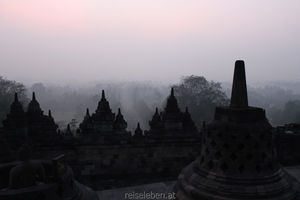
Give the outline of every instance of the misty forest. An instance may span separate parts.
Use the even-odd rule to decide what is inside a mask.
[[[23,106],[27,105],[31,98],[32,92],[35,92],[42,109],[46,112],[50,109],[60,129],[64,130],[69,123],[72,129],[76,129],[83,118],[88,107],[91,112],[95,110],[98,102],[101,97],[101,90],[105,90],[108,99],[113,112],[117,112],[118,108],[120,108],[128,123],[128,130],[133,131],[139,121],[144,130],[149,128],[149,121],[156,107],[160,110],[163,110],[171,87],[174,87],[176,96],[180,107],[183,112],[187,106],[198,128],[200,128],[203,121],[212,121],[214,112],[216,106],[223,106],[229,103],[231,91],[231,83],[210,81],[204,77],[197,75],[186,76],[172,84],[167,84],[151,82],[103,82],[99,81],[98,83],[81,85],[60,85],[39,83],[35,83],[31,85],[25,85],[19,82],[0,77],[0,121],[2,122],[9,110],[10,105],[13,100],[15,92],[18,92],[20,98]],[[274,126],[283,125],[289,123],[300,123],[300,83],[289,83],[275,82],[270,84],[266,84],[262,86],[248,86],[249,102],[251,105],[264,108],[270,122]]]

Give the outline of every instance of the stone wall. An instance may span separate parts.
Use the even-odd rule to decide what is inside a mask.
[[[152,139],[136,141],[132,144],[129,140],[127,144],[110,145],[112,144],[77,144],[73,142],[57,145],[56,147],[44,145],[36,148],[35,152],[37,157],[42,155],[55,156],[56,154],[65,153],[68,164],[73,168],[76,179],[89,186],[95,189],[100,189],[126,186],[165,180],[174,180],[182,169],[186,165],[193,161],[196,156],[199,155],[201,142],[200,137],[183,137],[181,138],[174,138]]]

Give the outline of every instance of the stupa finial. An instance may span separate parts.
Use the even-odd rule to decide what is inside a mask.
[[[247,84],[246,86],[246,82],[245,67],[244,61],[240,60],[237,60],[235,63],[235,67],[233,80],[232,89],[231,100],[230,107],[248,107]]]

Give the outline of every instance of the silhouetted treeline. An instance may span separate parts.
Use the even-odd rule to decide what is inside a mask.
[[[202,125],[203,121],[208,121],[212,120],[216,106],[225,106],[229,104],[229,99],[226,95],[222,88],[220,83],[212,81],[208,81],[202,76],[196,76],[192,75],[188,76],[182,78],[181,82],[173,86],[176,92],[175,95],[179,101],[179,105],[183,111],[187,106],[196,125],[199,129]]]
[[[35,90],[37,99],[40,103],[42,109],[46,112],[51,108],[54,117],[59,126],[63,128],[74,119],[78,122],[78,126],[86,112],[86,108],[90,108],[90,112],[94,112],[100,99],[101,90],[104,89],[113,112],[117,112],[117,109],[120,107],[125,118],[128,123],[128,129],[133,130],[139,120],[143,129],[148,128],[148,123],[157,107],[162,111],[166,99],[170,92],[171,85],[175,88],[175,95],[182,111],[187,105],[192,116],[198,127],[201,125],[202,121],[209,121],[212,119],[215,107],[228,104],[231,91],[231,87],[229,85],[211,81],[207,81],[204,77],[198,76],[187,76],[177,83],[170,85],[148,82],[128,82],[98,83],[94,84],[61,86],[55,85],[48,85],[41,83],[36,83],[26,88],[23,84],[7,80],[0,77],[0,118],[1,122],[5,117],[9,109],[15,91],[19,92],[21,101],[26,105],[31,98],[31,92]],[[266,108],[268,118],[274,126],[295,122],[300,122],[300,95],[287,89],[276,86],[253,87],[248,86],[249,105]]]
[[[273,126],[283,125],[287,123],[300,123],[300,106],[299,102],[300,98],[300,93],[297,93],[298,91],[300,92],[300,83],[296,88],[296,84],[291,84],[293,83],[288,84],[286,83],[281,86],[280,87],[280,83],[271,83],[275,85],[269,85],[258,87],[248,86],[248,94],[249,104],[252,106],[261,107],[265,109],[268,118],[270,122]],[[230,95],[231,89],[227,84],[223,84],[223,88],[224,88],[227,95]],[[290,90],[286,88],[287,85],[294,85]]]
[[[0,126],[2,123],[2,121],[6,116],[10,109],[10,106],[14,98],[14,95],[16,91],[19,95],[19,100],[25,105],[28,101],[28,99],[26,97],[26,87],[21,83],[15,81],[9,80],[6,79],[0,76]]]

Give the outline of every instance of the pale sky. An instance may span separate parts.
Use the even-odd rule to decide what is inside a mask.
[[[300,81],[300,0],[294,0],[135,0],[0,0],[0,75],[10,79],[27,82],[44,82],[63,83],[72,81],[83,82],[92,81],[115,80],[178,82],[181,76],[188,75],[204,75],[208,80],[225,81],[231,81],[235,59],[243,59],[246,63],[247,78],[251,81],[272,81],[283,80]]]

